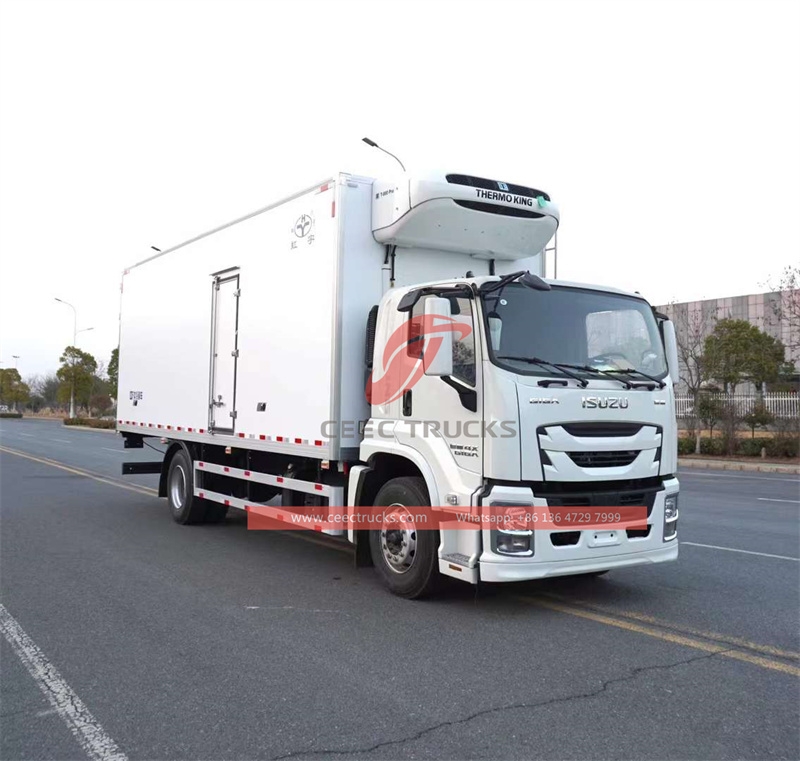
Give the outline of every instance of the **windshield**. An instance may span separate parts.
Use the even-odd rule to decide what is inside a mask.
[[[534,359],[575,366],[587,366],[600,371],[631,370],[662,378],[666,375],[666,362],[657,323],[649,305],[642,299],[586,289],[555,286],[549,291],[533,290],[519,283],[513,283],[482,296],[493,363],[518,373],[553,376],[553,367],[540,366],[524,361]],[[586,378],[592,375],[579,370]]]

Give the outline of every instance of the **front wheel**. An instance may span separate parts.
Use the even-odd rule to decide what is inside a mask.
[[[383,508],[383,520],[380,530],[370,531],[370,549],[373,562],[381,578],[393,593],[406,598],[417,598],[425,596],[434,591],[439,582],[438,561],[439,533],[434,530],[419,530],[414,519],[414,506],[430,506],[430,499],[423,479],[416,477],[400,477],[388,481],[380,490],[374,502],[376,508]]]

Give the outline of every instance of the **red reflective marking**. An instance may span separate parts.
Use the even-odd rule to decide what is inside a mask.
[[[319,440],[315,440],[315,446],[323,446],[323,441]]]
[[[329,186],[330,185],[326,184],[322,186],[321,185],[319,193],[320,192],[324,192],[328,190]]]
[[[294,441],[295,444],[302,444],[302,439],[298,438],[295,438]]]
[[[332,209],[331,216],[334,217],[335,217],[335,213],[336,205],[335,201],[336,200],[332,201]]]
[[[244,438],[245,436],[245,434],[244,433],[240,433],[237,435],[241,438]]]
[[[157,424],[157,428],[160,429],[162,428],[162,425],[161,424]]]
[[[169,431],[170,429],[171,431],[172,427],[171,425],[167,425],[166,427]]]
[[[277,436],[276,439],[278,442],[282,442],[284,441],[284,437],[280,436]]]
[[[251,472],[246,470],[245,472],[244,470],[244,475],[248,477],[251,475]]]
[[[148,424],[148,427],[153,427],[153,424]]]
[[[178,431],[182,431],[182,427],[178,426],[177,429]]]
[[[146,425],[145,423],[141,422],[138,424],[143,427]]]
[[[199,462],[198,465],[201,468],[205,467],[204,466],[204,462]]]
[[[319,491],[322,491],[323,489],[323,485],[319,484],[315,484],[315,489]]]
[[[226,499],[225,501],[224,499],[224,505],[228,506],[230,505],[230,501]]]
[[[226,466],[224,466],[224,472],[229,472],[230,470],[230,468]]]
[[[251,507],[247,505],[246,504],[244,508],[246,512],[249,512],[251,509]]]
[[[198,429],[198,432],[202,434],[204,433],[204,429]]]
[[[277,477],[277,479],[276,479],[278,483],[282,483],[284,482],[284,478],[282,477]]]
[[[194,428],[190,427],[188,428],[187,429],[188,432],[192,432]]]
[[[259,439],[261,440],[265,440],[266,438],[266,436],[264,435],[259,435]]]
[[[123,422],[122,420],[118,420],[118,424],[122,424]]]
[[[200,498],[204,498],[204,492],[199,492],[199,496]]]

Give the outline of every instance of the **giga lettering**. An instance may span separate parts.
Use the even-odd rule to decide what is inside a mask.
[[[480,189],[476,189],[477,198],[484,200],[490,200],[516,204],[533,207],[536,199],[530,197],[514,195],[514,194],[497,191]]]

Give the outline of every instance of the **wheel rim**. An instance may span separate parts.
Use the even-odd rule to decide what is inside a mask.
[[[186,475],[183,466],[178,463],[173,470],[170,477],[170,483],[169,487],[170,499],[173,509],[180,510],[184,505],[186,497]]]
[[[384,521],[380,531],[381,552],[387,567],[394,572],[400,574],[408,572],[414,564],[417,552],[417,532],[412,517],[404,506],[397,503],[394,503],[387,508]]]

